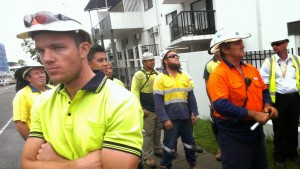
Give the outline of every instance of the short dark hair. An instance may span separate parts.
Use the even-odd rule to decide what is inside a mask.
[[[94,58],[95,53],[106,53],[104,47],[100,45],[96,44],[94,44],[90,49],[89,54],[88,52],[87,58],[89,62],[93,60],[92,59]]]

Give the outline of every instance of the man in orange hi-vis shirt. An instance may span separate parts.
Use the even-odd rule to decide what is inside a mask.
[[[237,31],[226,29],[222,29],[215,34],[215,42],[208,51],[211,54],[220,51],[220,54],[223,60],[215,69],[211,74],[208,83],[208,91],[215,111],[213,113],[218,130],[218,142],[221,148],[221,156],[223,169],[241,169],[247,168],[266,169],[268,166],[266,152],[264,144],[264,135],[262,125],[259,125],[255,130],[250,130],[251,126],[258,122],[263,125],[270,119],[277,117],[277,110],[272,105],[267,86],[263,82],[258,70],[254,67],[252,65],[243,63],[242,60],[245,55],[244,50],[244,45],[242,40],[251,36],[250,34],[243,34]]]

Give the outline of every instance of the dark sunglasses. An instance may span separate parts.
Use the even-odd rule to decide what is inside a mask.
[[[80,24],[82,24],[81,23],[73,19],[68,17],[61,14],[55,14],[50,12],[44,11],[40,12],[38,12],[34,14],[24,16],[24,24],[26,28],[28,28],[34,25],[39,24],[48,24],[57,21],[64,20],[62,21],[70,20],[74,21]]]
[[[272,48],[274,46],[279,46],[283,44],[284,43],[286,42],[284,41],[280,41],[282,42],[275,42],[271,43]]]
[[[166,57],[169,58],[173,58],[177,57],[179,60],[180,56],[177,54],[173,54]]]

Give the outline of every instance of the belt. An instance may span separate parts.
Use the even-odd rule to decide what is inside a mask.
[[[287,94],[276,93],[276,96],[288,97],[292,97],[299,96],[299,93],[297,92],[293,92],[295,93],[285,93]]]

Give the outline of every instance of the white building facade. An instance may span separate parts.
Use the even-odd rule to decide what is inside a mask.
[[[273,36],[278,36],[287,37],[290,41],[289,48],[293,48],[294,54],[298,54],[298,48],[300,48],[300,14],[299,10],[300,2],[299,0],[222,0],[90,0],[85,9],[85,11],[97,10],[99,22],[92,29],[93,34],[96,39],[102,40],[110,40],[110,44],[108,45],[110,58],[115,67],[130,67],[129,72],[120,72],[122,80],[126,79],[130,81],[132,76],[137,69],[142,66],[141,57],[142,53],[148,50],[156,55],[156,67],[160,68],[160,61],[159,54],[163,49],[170,48],[176,49],[181,56],[182,67],[191,75],[195,82],[195,92],[201,116],[209,117],[209,102],[206,95],[203,74],[204,66],[211,57],[207,52],[211,39],[216,31],[223,28],[233,28],[244,32],[251,33],[252,36],[244,41],[245,45],[245,51],[249,51],[272,50],[269,41]]]

